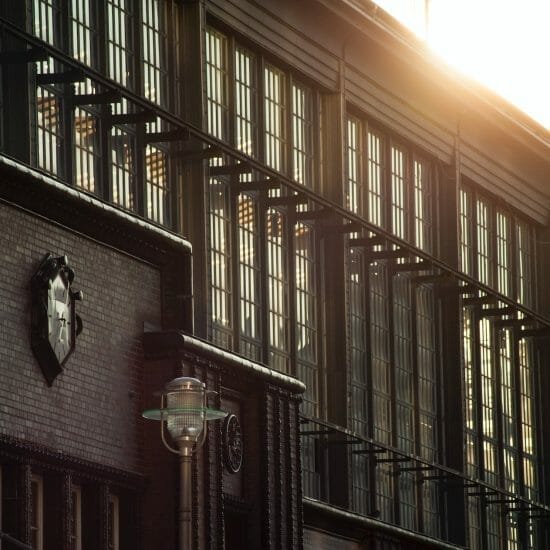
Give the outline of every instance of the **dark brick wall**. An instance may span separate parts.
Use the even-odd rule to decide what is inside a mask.
[[[19,209],[0,203],[0,434],[30,441],[70,455],[125,470],[141,471],[139,417],[142,406],[142,335],[144,321],[159,326],[161,322],[161,276],[156,268]],[[43,256],[48,252],[67,255],[76,275],[72,288],[84,291],[84,302],[77,302],[77,311],[83,321],[84,330],[77,340],[76,348],[52,387],[48,387],[30,348],[30,280]]]

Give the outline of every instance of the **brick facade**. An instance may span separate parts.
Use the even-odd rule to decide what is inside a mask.
[[[2,267],[0,274],[0,299],[3,305],[0,328],[0,408],[0,434],[29,441],[75,457],[138,473],[142,468],[137,419],[141,410],[142,374],[142,335],[144,323],[159,325],[161,321],[159,269],[48,221],[12,207],[0,204]],[[42,258],[47,251],[57,255],[66,254],[76,274],[73,287],[84,291],[84,302],[77,302],[77,311],[83,321],[83,331],[77,339],[76,348],[52,387],[48,387],[30,347],[30,280]]]

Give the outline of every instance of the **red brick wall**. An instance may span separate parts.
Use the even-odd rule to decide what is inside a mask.
[[[142,406],[142,335],[144,322],[161,325],[160,274],[156,268],[21,210],[0,203],[0,434],[34,442],[73,456],[127,470],[141,471],[139,417]],[[46,252],[66,254],[76,274],[72,288],[84,291],[84,302],[77,302],[77,312],[83,320],[83,332],[77,339],[76,348],[52,387],[48,387],[30,348],[30,280]]]

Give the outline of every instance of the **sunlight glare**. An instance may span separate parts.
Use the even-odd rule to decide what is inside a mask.
[[[550,129],[550,33],[548,29],[550,22],[550,0],[439,0],[431,0],[430,5],[428,33],[419,23],[419,11],[424,8],[418,0],[381,0],[377,2],[427,41],[435,53],[455,68],[491,88],[545,126]]]

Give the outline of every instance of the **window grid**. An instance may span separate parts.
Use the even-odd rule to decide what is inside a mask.
[[[63,172],[61,154],[63,143],[61,123],[61,99],[58,92],[52,87],[47,87],[37,86],[36,90],[37,138],[37,163],[38,167],[54,175],[62,176]]]
[[[292,102],[292,138],[291,142],[292,152],[292,179],[311,188],[313,185],[312,177],[313,155],[312,138],[313,124],[312,93],[310,89],[298,83],[293,83],[291,88]]]
[[[165,17],[165,4],[159,0],[142,0],[141,12],[142,20],[141,47],[143,67],[143,95],[152,102],[165,107],[167,103],[167,85],[168,77],[167,64],[165,59],[167,39]]]
[[[477,255],[477,266],[478,270],[477,277],[480,282],[488,286],[492,286],[492,259],[493,261],[491,241],[492,243],[492,232],[490,223],[490,209],[488,204],[482,199],[477,199],[476,204]]]
[[[516,383],[513,371],[512,345],[512,335],[509,329],[501,329],[498,335],[499,345],[500,389],[501,410],[502,417],[501,422],[503,453],[503,468],[504,488],[509,491],[515,493],[518,491],[518,475],[517,468],[518,464],[517,447],[517,435],[515,401]]]
[[[215,178],[210,178],[209,186],[210,254],[211,316],[212,325],[211,329],[213,342],[232,350],[232,334],[231,329],[232,307],[232,293],[230,272],[231,266],[231,249],[229,239],[231,218],[230,214],[229,195],[225,182]]]
[[[86,109],[75,108],[74,115],[74,172],[75,184],[79,187],[90,192],[96,192],[96,173],[100,160],[100,153],[98,135],[98,120],[96,114]]]
[[[384,183],[383,148],[383,138],[374,132],[369,130],[367,134],[368,156],[368,221],[380,227],[385,227],[385,200],[383,187]]]
[[[519,349],[519,376],[521,431],[522,437],[523,469],[525,497],[536,500],[539,496],[537,479],[536,456],[536,434],[534,389],[535,377],[534,352],[532,342],[526,339],[520,339],[518,343]]]
[[[414,244],[420,249],[429,252],[433,250],[432,237],[433,222],[432,205],[432,193],[430,176],[428,163],[423,160],[415,159],[413,163],[414,179]]]
[[[406,275],[400,274],[393,277],[393,340],[395,383],[396,420],[396,447],[408,453],[416,453],[415,449],[414,392],[414,371],[412,359],[412,307],[409,281]],[[404,472],[398,477],[400,512],[400,525],[409,529],[416,530],[416,475],[411,472]]]
[[[236,141],[236,148],[249,156],[256,157],[256,137],[257,131],[256,124],[257,116],[255,99],[257,91],[254,77],[255,73],[256,63],[255,57],[249,52],[238,45],[235,50],[235,93]],[[243,174],[241,178],[247,175]]]
[[[373,428],[373,439],[388,445],[392,445],[392,402],[389,323],[387,306],[389,297],[386,280],[387,276],[386,261],[382,261],[369,264],[370,333],[372,370]],[[393,473],[389,465],[383,464],[376,467],[376,491],[377,507],[380,512],[380,518],[386,521],[392,521],[393,517],[394,489],[394,478]]]
[[[107,76],[121,85],[133,90],[134,86],[133,75],[133,61],[134,55],[132,39],[133,16],[131,0],[107,0],[106,9],[107,33]],[[123,98],[120,102],[113,104],[112,109],[115,114],[120,114],[128,112],[129,106],[127,100]]]
[[[497,244],[496,248],[497,254],[497,290],[505,296],[511,296],[511,251],[510,228],[510,220],[508,216],[501,212],[496,212],[496,238]]]
[[[350,335],[348,345],[350,357],[351,389],[352,393],[351,406],[351,426],[352,430],[364,436],[369,436],[367,407],[368,385],[366,366],[368,349],[367,342],[367,313],[365,295],[365,289],[366,283],[365,279],[364,258],[361,249],[350,247],[348,255],[347,268],[348,272],[347,277],[348,331]]]
[[[168,156],[165,150],[155,146],[148,145],[145,150],[145,163],[146,167],[145,176],[146,198],[146,216],[148,219],[165,226],[169,225],[169,209],[168,211],[169,197],[168,162]]]
[[[89,0],[70,0],[71,51],[72,56],[87,66],[92,67],[96,67],[96,52],[95,52],[97,36],[96,27],[93,10],[93,6]]]
[[[232,258],[230,236],[230,228],[232,219],[228,183],[221,178],[210,177],[208,185],[209,213],[210,284],[211,288],[210,317],[211,322],[210,331],[213,342],[228,349],[233,348],[232,321],[233,310],[232,305],[233,293],[231,275],[231,264]],[[206,30],[205,41],[206,87],[207,113],[207,129],[213,136],[224,140],[228,140],[228,113],[229,109],[227,61],[227,38],[210,27]],[[223,157],[210,158],[210,166],[222,165],[224,161]]]
[[[530,340],[518,338],[512,329],[494,326],[486,317],[478,321],[480,356],[479,366],[473,363],[473,342],[471,334],[473,314],[465,314],[462,329],[465,364],[465,423],[466,457],[468,472],[472,476],[480,468],[478,476],[513,493],[522,494],[537,500],[538,483],[536,477],[537,467],[534,451],[532,455],[524,451],[524,446],[532,449],[535,443],[535,431],[531,424],[535,416],[532,374],[534,367],[534,357],[529,354]],[[505,295],[530,303],[529,291],[532,287],[531,254],[532,231],[526,223],[499,209],[492,208],[488,199],[464,187],[460,192],[460,241],[461,267],[464,272],[474,276],[474,254],[477,265],[477,279]],[[519,548],[519,529],[516,515],[501,517],[492,510],[482,511],[477,509],[475,513],[484,515],[485,531],[483,537],[487,548],[501,548],[504,541],[508,548]],[[470,532],[469,539],[479,546],[481,539],[479,517],[473,517],[474,512],[470,509],[469,516]],[[536,529],[532,520],[526,520],[528,546],[536,548]],[[476,459],[476,435],[478,430],[481,437],[483,459],[479,465]],[[476,404],[478,398],[481,403],[481,425],[477,427]],[[481,388],[474,388],[475,373],[478,368],[481,379]],[[522,386],[526,388],[524,397]],[[475,242],[471,237],[475,233]]]
[[[532,252],[531,248],[532,242],[532,237],[528,225],[520,221],[517,221],[516,228],[517,250],[518,250],[517,259],[517,298],[518,302],[528,307],[533,307],[532,279]]]
[[[277,370],[288,373],[289,369],[288,322],[288,271],[286,263],[287,251],[285,228],[285,219],[280,212],[270,208],[267,212],[267,275],[268,297],[268,329],[269,363],[271,367]]]
[[[256,201],[249,195],[242,193],[238,195],[238,230],[239,252],[239,289],[240,311],[240,352],[254,360],[261,361],[260,318],[261,313],[259,291],[260,270],[258,255],[258,215]]]
[[[285,124],[286,108],[285,85],[285,76],[283,72],[273,66],[267,65],[264,69],[264,119],[265,141],[265,161],[266,165],[273,169],[281,172],[285,172],[286,166],[286,131]]]
[[[318,369],[317,346],[316,286],[314,277],[316,272],[314,235],[311,226],[299,222],[295,227],[295,282],[296,288],[295,305],[296,317],[295,321],[296,331],[296,366],[298,378],[306,383],[306,390],[304,397],[303,413],[312,416],[318,416],[319,412],[319,374]]]
[[[482,420],[481,430],[483,454],[483,463],[485,479],[488,482],[497,485],[498,481],[497,443],[496,422],[496,394],[495,367],[493,357],[492,331],[491,322],[485,318],[478,321],[479,329],[480,361],[481,391],[480,399],[481,397]]]
[[[228,140],[228,113],[227,66],[227,38],[223,35],[211,29],[207,29],[206,34],[205,60],[206,68],[207,115],[207,128],[209,133],[219,139]]]
[[[111,130],[111,183],[112,201],[121,207],[133,211],[135,208],[135,164],[134,155],[135,147],[133,134],[127,132],[120,127],[115,126]]]
[[[346,158],[347,156],[346,171],[345,207],[352,212],[362,214],[362,183],[360,175],[360,121],[348,116],[347,125]]]
[[[405,152],[396,146],[392,145],[391,150],[391,193],[392,215],[392,231],[398,238],[407,239],[407,223],[406,184],[406,156]]]
[[[366,284],[363,251],[357,248],[349,247],[347,258],[347,279],[348,331],[349,336],[348,343],[350,367],[351,407],[350,418],[352,430],[366,437],[369,436],[368,395],[369,387],[366,365],[368,348],[367,341],[367,307],[365,293]],[[366,455],[360,455],[352,454],[352,508],[356,513],[369,514],[369,494],[368,483],[369,463]]]

